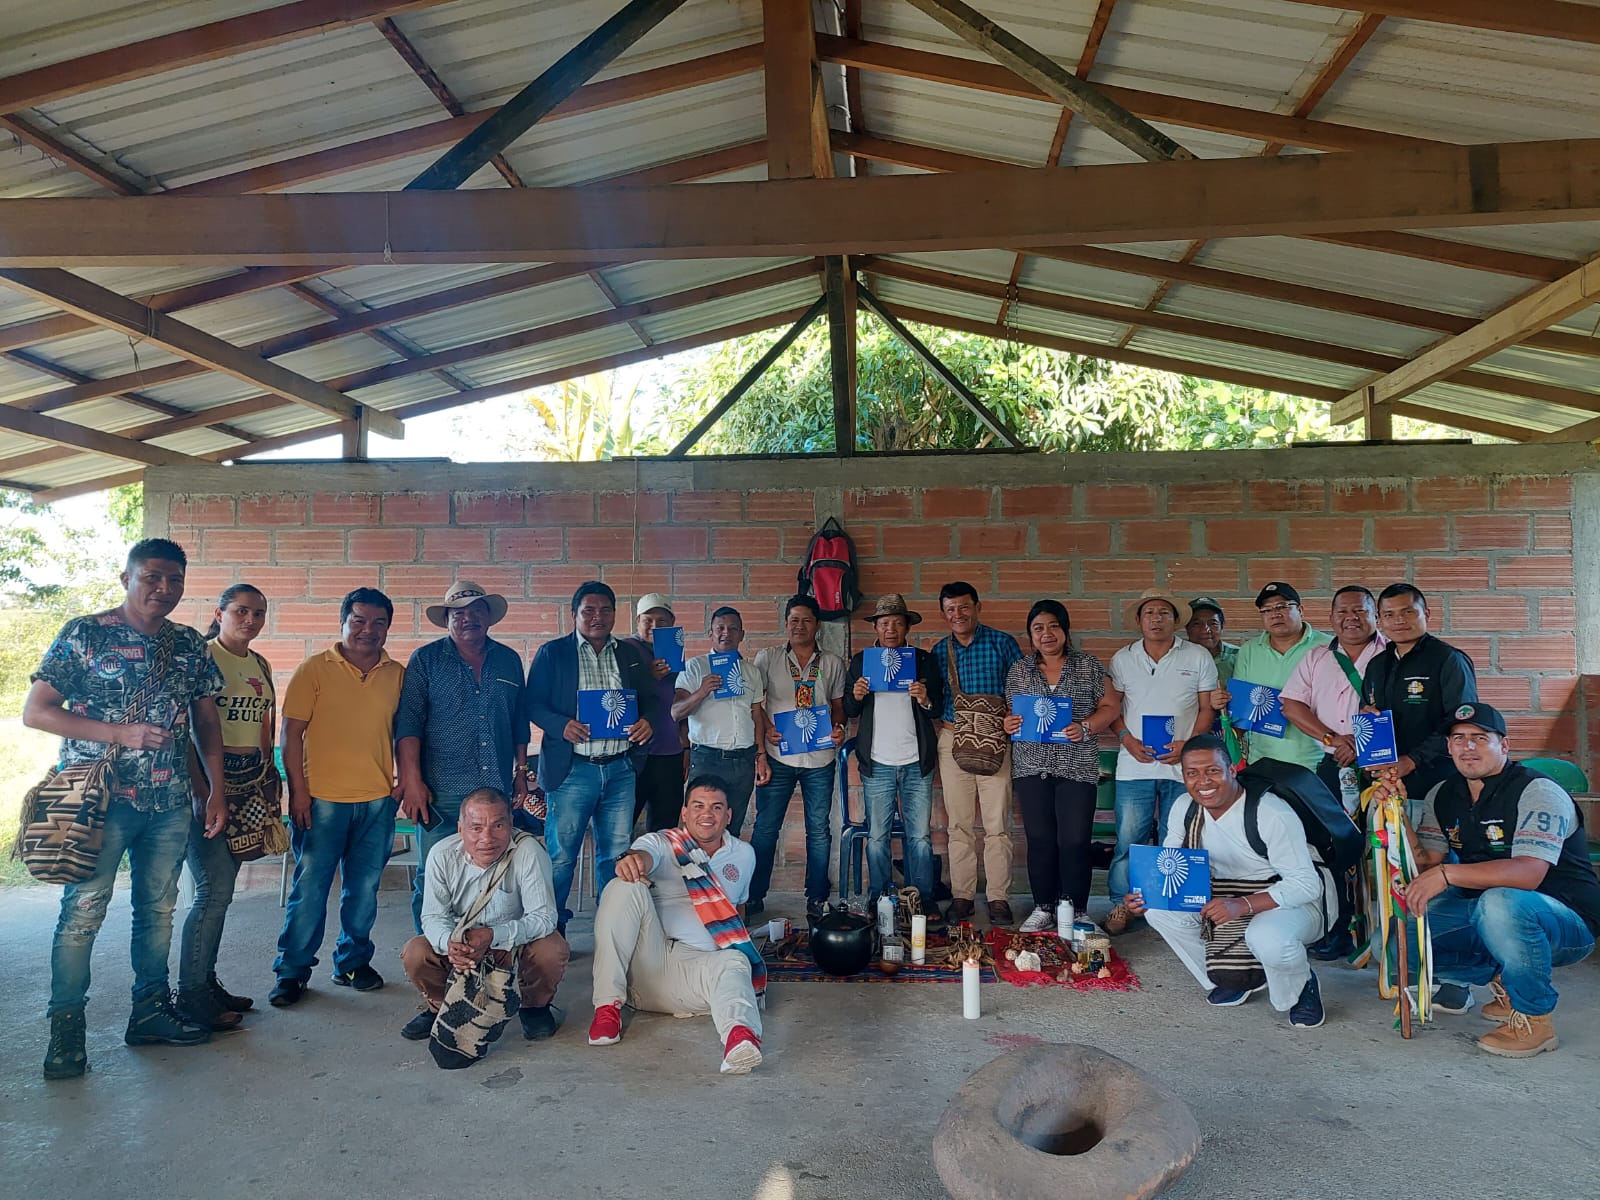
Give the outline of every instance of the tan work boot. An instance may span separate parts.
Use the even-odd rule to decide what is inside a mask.
[[[1551,1015],[1531,1016],[1513,1010],[1505,1023],[1478,1039],[1477,1045],[1485,1051],[1502,1057],[1525,1058],[1558,1048],[1559,1042],[1554,1030]]]
[[[1488,985],[1492,993],[1493,999],[1481,1007],[1481,1015],[1486,1020],[1498,1023],[1504,1023],[1509,1021],[1514,1011],[1500,977],[1496,976]]]
[[[1125,932],[1134,919],[1134,915],[1125,904],[1119,902],[1110,910],[1102,924],[1102,928],[1109,935],[1116,936]]]

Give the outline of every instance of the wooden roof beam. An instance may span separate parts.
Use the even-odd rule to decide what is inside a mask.
[[[337,391],[186,324],[64,270],[45,268],[0,270],[1,282],[101,325],[159,345],[173,353],[256,386],[286,399],[346,420],[355,416],[356,403]],[[386,414],[375,414],[373,428],[388,437],[404,437],[403,423]]]
[[[1564,0],[1357,0],[1347,5],[1331,0],[1288,0],[1294,3],[1309,4],[1323,8],[1350,8],[1365,12],[1486,30],[1594,44],[1600,44],[1600,9],[1588,4],[1569,3]]]
[[[0,267],[259,264],[263,265],[493,262],[622,261],[908,252],[1355,232],[1394,228],[1451,228],[1600,219],[1600,139],[1577,139],[1369,153],[1112,165],[1057,171],[1017,168],[952,174],[853,179],[708,183],[694,188],[598,186],[434,193],[304,194],[218,198],[21,199],[0,201]]]
[[[1402,366],[1366,384],[1334,404],[1333,421],[1343,424],[1358,417],[1366,404],[1385,404],[1400,400],[1432,384],[1458,375],[1463,369],[1592,304],[1600,294],[1600,261],[1586,263],[1566,276],[1522,296],[1468,330],[1434,346]]]
[[[0,428],[45,442],[149,465],[198,465],[203,461],[192,456],[72,422],[0,405]]]
[[[762,0],[765,101],[769,179],[834,177],[831,143],[829,139],[824,92],[816,52],[816,32],[810,0]]]
[[[20,73],[0,79],[0,112],[11,113],[82,93],[184,67],[212,61],[299,38],[362,24],[384,15],[434,7],[450,0],[302,0],[148,39]]]

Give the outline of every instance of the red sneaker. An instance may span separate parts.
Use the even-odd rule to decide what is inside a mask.
[[[619,1003],[610,1003],[596,1008],[588,1035],[588,1043],[593,1046],[611,1045],[621,1041],[622,1034],[621,1007]]]
[[[745,1025],[736,1025],[729,1034],[720,1070],[723,1074],[741,1074],[748,1073],[762,1062],[762,1056],[759,1037]]]

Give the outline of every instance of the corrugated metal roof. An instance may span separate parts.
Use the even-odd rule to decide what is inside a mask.
[[[355,24],[55,98],[18,117],[141,187],[171,188],[366,140],[445,119],[445,111],[374,24]],[[1026,256],[1017,283],[1025,289],[1303,339],[1331,348],[1410,357],[1446,336],[1430,318],[1383,320],[1248,293],[1293,285],[1478,320],[1537,285],[1531,278],[1289,237],[1115,245],[1116,253],[1196,265],[1198,278],[1165,285],[1146,274]],[[1351,60],[1312,113],[1315,119],[1451,142],[1600,136],[1600,95],[1592,46],[1389,17]],[[1118,0],[1096,57],[1090,81],[1280,114],[1292,113],[1362,21],[1360,11],[1267,0]],[[537,125],[507,149],[507,161],[533,186],[583,183],[759,140],[765,135],[763,76],[755,71]],[[393,21],[468,112],[499,105],[611,14],[616,0],[455,0],[397,14]],[[1062,114],[1054,104],[857,69],[860,133],[1029,166],[1043,163]],[[283,365],[325,380],[608,311],[612,303],[596,280],[580,275],[448,308],[400,313],[387,331],[403,351],[363,333],[300,348]],[[47,4],[0,0],[0,78],[276,6],[257,0],[68,0]],[[595,78],[611,79],[761,42],[761,0],[691,0]],[[530,268],[526,265],[351,267],[303,281],[300,288],[345,313],[385,308]],[[1138,328],[1127,342],[1131,350],[1327,388],[1352,388],[1371,376],[1361,368],[1173,331]],[[478,388],[641,349],[635,329],[619,321],[454,365],[453,378]],[[333,318],[309,298],[282,288],[228,296],[178,314],[179,319],[238,345],[314,328]],[[810,276],[661,313],[636,322],[653,342],[673,341],[806,306],[820,292],[819,278]],[[983,12],[1071,69],[1082,55],[1099,0],[994,0]],[[93,328],[23,346],[35,359],[95,380],[178,361],[147,341]],[[748,275],[779,260],[632,262],[600,273],[616,302],[626,305]],[[1427,238],[1578,263],[1600,252],[1600,221],[1420,232]],[[128,463],[0,431],[0,476],[40,487],[67,487],[128,469]],[[1544,431],[1591,417],[1592,411],[1444,382],[1412,398],[1472,418]],[[0,197],[102,195],[82,172],[0,129]],[[909,4],[864,5],[864,39],[986,64],[984,55]],[[1480,369],[1530,384],[1593,390],[1595,359],[1519,345],[1491,357]],[[879,275],[872,284],[886,302],[991,324],[1001,319],[1000,299]],[[1129,336],[1131,325],[1020,301],[1007,308],[1006,327],[1112,345]],[[207,373],[141,389],[150,400],[188,413],[262,395],[254,385]],[[239,286],[226,269],[86,270],[84,276],[125,295],[142,297],[216,279],[224,293]],[[440,155],[436,148],[295,185],[306,192],[401,188]],[[894,256],[894,261],[997,285],[1012,278],[1015,254],[998,249]],[[281,438],[326,426],[322,413],[270,400],[227,423],[256,437]],[[435,374],[418,371],[358,389],[360,401],[383,409],[448,397],[452,388]],[[50,412],[111,431],[149,426],[160,417],[132,401],[103,398]],[[1133,154],[1079,117],[1070,124],[1062,161],[1075,167],[1133,160]],[[1163,131],[1204,158],[1254,156],[1265,148],[1257,138],[1162,125]],[[16,358],[0,358],[0,400],[18,404],[66,385]],[[0,287],[0,338],[57,310]],[[191,454],[216,454],[233,444],[228,434],[198,426],[155,442]],[[1560,321],[1558,332],[1600,337],[1600,305]],[[844,128],[840,67],[824,68],[832,126]],[[1208,269],[1254,277],[1259,288],[1204,275]],[[487,166],[466,187],[506,186]],[[733,169],[720,178],[762,179],[760,164]],[[872,162],[867,174],[903,173],[908,169]]]

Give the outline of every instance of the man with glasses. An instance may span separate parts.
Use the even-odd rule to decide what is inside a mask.
[[[1552,984],[1552,968],[1576,963],[1591,953],[1600,930],[1600,883],[1589,860],[1582,818],[1569,794],[1553,780],[1510,759],[1504,717],[1488,704],[1466,703],[1453,710],[1445,739],[1457,775],[1434,786],[1427,794],[1417,829],[1419,863],[1425,867],[1405,890],[1409,908],[1428,913],[1436,976],[1452,985],[1488,984],[1494,997],[1481,1014],[1498,1026],[1476,1041],[1479,1048],[1501,1057],[1526,1058],[1559,1047],[1551,1017],[1559,996]]]
[[[1263,632],[1242,644],[1233,670],[1233,680],[1281,691],[1300,661],[1321,637],[1303,617],[1300,594],[1291,584],[1276,581],[1265,584],[1254,601],[1262,619]],[[1247,736],[1249,760],[1267,758],[1296,764],[1314,771],[1323,756],[1321,745],[1285,719],[1281,736],[1262,728],[1254,728]],[[1213,706],[1219,711],[1227,709],[1230,694],[1226,686],[1219,686],[1212,695]]]

